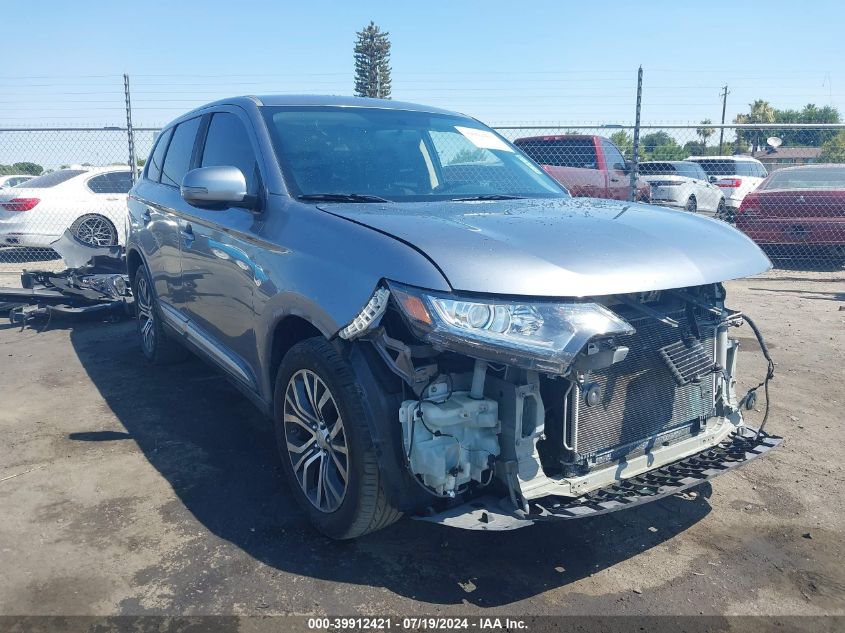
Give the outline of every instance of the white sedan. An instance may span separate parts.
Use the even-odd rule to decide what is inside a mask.
[[[48,247],[68,229],[83,242],[99,246],[125,244],[125,219],[127,215],[127,194],[132,185],[132,178],[128,166],[110,166],[99,168],[74,168],[58,170],[35,178],[13,188],[0,191],[0,246]]]
[[[708,212],[721,217],[725,214],[725,196],[719,187],[709,182],[708,178],[701,166],[693,162],[683,161],[648,161],[639,164],[639,173],[651,188],[651,203],[679,207],[691,212]]]

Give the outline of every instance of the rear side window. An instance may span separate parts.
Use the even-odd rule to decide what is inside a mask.
[[[128,193],[132,186],[131,174],[128,172],[112,172],[99,175],[92,178],[88,181],[87,186],[92,192],[102,194],[107,194],[111,193],[122,194]]]
[[[229,113],[215,113],[212,117],[207,134],[201,162],[201,167],[214,166],[233,166],[239,168],[245,177],[247,185],[247,192],[254,195],[257,191],[257,167],[255,154],[246,129],[244,125],[236,115]]]
[[[26,182],[28,188],[49,188],[63,183],[79,175],[87,173],[86,170],[63,169],[65,170],[60,170],[34,178]]]
[[[690,162],[676,162],[672,164],[678,175],[695,179],[706,179],[706,177],[701,169],[697,164]]]
[[[176,127],[169,145],[164,162],[161,175],[162,184],[179,187],[190,166],[196,137],[200,122],[200,118],[198,117],[181,123]]]
[[[562,139],[536,139],[519,141],[515,144],[537,163],[544,165],[579,168],[598,169],[597,156],[593,139],[589,137],[575,137]]]
[[[758,164],[748,161],[736,161],[735,164],[736,165],[734,173],[739,176],[758,177],[762,177]]]
[[[146,166],[146,177],[151,180],[158,182],[160,178],[165,152],[167,148],[169,140],[173,132],[173,128],[166,130],[160,135],[153,151]]]

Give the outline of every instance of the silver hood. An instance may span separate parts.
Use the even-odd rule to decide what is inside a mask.
[[[422,251],[438,266],[454,290],[495,294],[558,297],[592,296],[685,287],[750,276],[771,269],[771,262],[749,237],[721,221],[650,205],[599,199],[576,198],[470,202],[462,201],[367,204],[321,204],[320,209],[396,237]]]

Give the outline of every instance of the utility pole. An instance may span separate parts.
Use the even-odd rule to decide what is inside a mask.
[[[723,103],[722,111],[721,120],[722,127],[720,128],[719,151],[719,155],[722,155],[723,151],[723,145],[724,129],[726,110],[726,103],[727,95],[730,94],[728,90],[728,85],[724,85],[721,95]]]
[[[128,144],[129,162],[130,171],[132,182],[136,183],[136,173],[137,169],[136,162],[134,136],[134,132],[132,124],[131,109],[131,100],[128,73],[123,75],[124,80],[125,100]]]
[[[640,123],[642,90],[643,70],[641,65],[638,70],[635,122],[633,136],[632,159],[633,164],[630,173],[630,190],[629,197],[630,201],[636,201],[637,197],[637,189],[639,153],[638,154],[639,145]]]

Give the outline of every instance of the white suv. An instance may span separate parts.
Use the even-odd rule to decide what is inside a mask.
[[[685,160],[698,163],[704,170],[712,182],[722,189],[725,195],[725,201],[728,208],[733,211],[737,210],[747,194],[756,189],[768,174],[763,164],[756,159],[746,156],[691,156]]]

